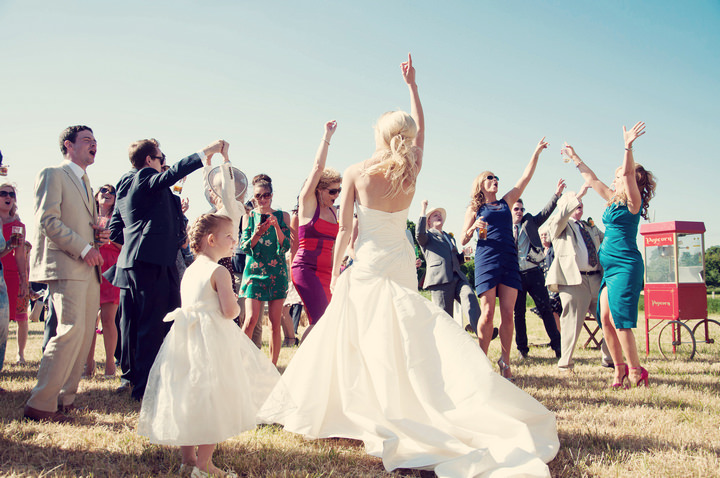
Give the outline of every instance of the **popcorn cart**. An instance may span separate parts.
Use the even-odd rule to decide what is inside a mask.
[[[644,301],[646,340],[646,355],[650,352],[650,331],[659,326],[658,343],[661,354],[667,359],[692,359],[696,353],[716,353],[717,341],[720,337],[720,323],[708,318],[704,263],[704,222],[671,221],[640,225],[640,232],[644,239],[645,276]],[[650,328],[650,320],[660,320]],[[689,321],[697,321],[694,325]]]

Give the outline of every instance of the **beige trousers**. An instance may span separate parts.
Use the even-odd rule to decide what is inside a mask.
[[[589,309],[594,315],[597,302],[598,294],[603,274],[594,275],[582,275],[582,284],[572,286],[560,285],[558,287],[563,310],[560,318],[561,332],[561,357],[558,363],[559,368],[573,368],[573,353],[582,330],[586,315]],[[605,360],[612,361],[604,341],[602,347],[602,355]]]
[[[48,342],[39,367],[37,384],[32,390],[28,405],[39,410],[51,412],[56,411],[59,404],[68,405],[73,403],[93,336],[99,305],[100,284],[94,274],[88,274],[87,280],[60,280],[48,282],[48,289],[58,317],[57,334]]]

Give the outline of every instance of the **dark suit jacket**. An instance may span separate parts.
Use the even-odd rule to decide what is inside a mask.
[[[427,288],[436,285],[450,283],[453,279],[454,272],[458,273],[460,277],[464,279],[465,275],[460,266],[461,262],[464,258],[463,254],[458,253],[456,243],[454,238],[443,232],[441,233],[434,229],[427,230],[427,218],[423,215],[419,220],[416,232],[416,238],[426,259],[427,269],[423,285]],[[449,239],[453,245],[452,248],[445,238]]]
[[[559,198],[554,193],[553,196],[543,209],[536,216],[526,212],[521,221],[520,235],[524,230],[528,236],[530,243],[529,251],[527,255],[526,260],[535,264],[540,264],[544,258],[544,249],[538,232],[539,228],[550,216],[555,209]]]
[[[167,171],[160,173],[152,168],[147,167],[127,173],[118,184],[118,194],[116,198],[116,211],[119,215],[112,224],[110,237],[113,237],[113,226],[116,231],[120,223],[124,226],[122,241],[123,247],[117,262],[117,267],[123,269],[132,268],[137,261],[158,265],[171,266],[175,264],[179,248],[183,240],[184,221],[177,199],[170,189],[171,185],[202,166],[202,161],[196,153],[170,167]]]

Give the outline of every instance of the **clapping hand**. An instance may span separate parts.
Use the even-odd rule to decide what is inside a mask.
[[[645,122],[637,122],[628,132],[623,125],[623,131],[625,146],[626,148],[631,149],[633,143],[637,138],[645,133]]]
[[[411,55],[412,54],[408,53],[408,60],[400,64],[404,81],[409,85],[415,85],[415,70],[412,64],[412,60]]]

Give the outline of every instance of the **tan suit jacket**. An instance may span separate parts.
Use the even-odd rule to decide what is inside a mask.
[[[65,163],[59,166],[46,168],[37,175],[35,187],[35,228],[33,246],[30,257],[30,280],[40,282],[68,279],[87,279],[89,274],[96,275],[99,283],[99,271],[96,267],[96,273],[81,259],[81,254],[85,247],[94,242],[94,230],[92,226],[97,221],[97,214],[93,198],[92,190],[86,190],[81,179],[77,177],[69,165]]]
[[[555,258],[548,271],[546,278],[546,285],[552,292],[558,292],[558,285],[578,285],[582,283],[582,278],[577,261],[577,254],[578,248],[577,241],[581,241],[582,237],[577,237],[573,229],[567,225],[571,215],[580,204],[575,192],[568,192],[562,196],[557,205],[557,213],[549,219],[546,226],[554,249]],[[591,237],[598,252],[604,235],[596,226],[586,227]]]

